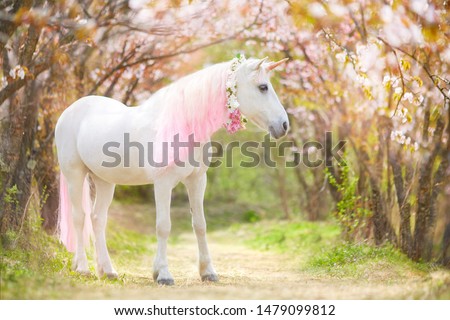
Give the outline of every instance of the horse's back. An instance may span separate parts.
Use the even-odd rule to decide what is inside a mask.
[[[108,97],[98,96],[91,95],[91,96],[82,97],[70,105],[61,115],[58,121],[58,123],[64,120],[65,117],[71,117],[71,121],[78,119],[83,120],[81,119],[89,115],[101,113],[109,113],[122,112],[127,106],[120,102],[114,99]]]
[[[127,107],[119,101],[107,97],[97,96],[87,96],[77,100],[64,110],[57,122],[55,130],[55,141],[58,153],[58,156],[61,167],[77,165],[81,160],[77,147],[78,143],[78,138],[82,129],[83,125],[93,118],[100,118],[105,115],[110,114],[117,114],[125,111]]]
[[[79,99],[65,110],[58,121],[55,136],[59,162],[62,170],[66,169],[68,171],[77,166],[87,169],[106,181],[119,184],[143,184],[151,182],[147,169],[139,165],[141,157],[138,148],[129,148],[130,167],[126,167],[122,164],[112,167],[103,165],[112,161],[111,151],[121,159],[125,159],[125,137],[131,141],[139,142],[145,149],[156,134],[155,123],[158,108],[128,107],[116,100],[110,98],[97,96],[90,96]]]

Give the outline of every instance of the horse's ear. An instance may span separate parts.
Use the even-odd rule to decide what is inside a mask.
[[[277,62],[273,62],[269,63],[267,67],[266,66],[267,71],[273,70],[274,69],[288,60],[289,60],[289,58],[285,58]]]
[[[265,63],[268,58],[269,57],[265,57],[265,58],[259,60],[254,67],[254,70],[259,70],[261,66]]]

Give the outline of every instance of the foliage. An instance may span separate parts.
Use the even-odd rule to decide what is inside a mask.
[[[339,183],[327,168],[326,170],[326,176],[329,182],[339,193],[341,197],[336,205],[336,209],[334,212],[334,216],[343,230],[344,238],[347,240],[354,239],[358,236],[358,232],[364,231],[368,220],[371,216],[372,212],[363,205],[367,203],[367,199],[358,194],[358,178],[351,175],[349,167],[345,162],[340,163],[341,170],[340,181]]]
[[[19,190],[17,189],[17,185],[14,185],[6,190],[5,196],[4,198],[4,202],[8,204],[15,204],[17,203],[17,199],[16,197]]]

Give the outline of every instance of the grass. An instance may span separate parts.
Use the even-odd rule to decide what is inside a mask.
[[[263,221],[252,226],[250,235],[245,242],[252,247],[261,250],[272,250],[292,254],[298,262],[298,269],[315,275],[335,278],[360,279],[370,279],[385,278],[386,280],[399,279],[426,274],[438,268],[431,263],[417,263],[412,261],[405,255],[391,245],[375,246],[367,242],[357,243],[345,242],[341,240],[339,227],[331,222],[293,222],[289,221],[279,222],[271,222]],[[233,227],[238,230],[240,226]]]
[[[254,236],[246,240],[252,247],[264,250],[276,249],[282,252],[291,251],[303,251],[307,249],[308,253],[312,254],[314,250],[317,250],[324,245],[328,246],[338,239],[340,232],[338,227],[329,223],[317,222],[318,223],[306,222],[278,221],[263,221],[248,228]]]
[[[241,207],[239,212],[233,204],[211,206],[208,212],[209,234],[215,236],[213,241],[229,241],[229,234],[233,235],[233,243],[244,245],[256,251],[268,251],[289,257],[286,261],[295,266],[295,275],[301,278],[340,283],[339,281],[386,285],[415,281],[436,292],[431,294],[421,294],[416,297],[427,297],[450,298],[450,278],[447,271],[442,271],[443,277],[439,276],[440,269],[430,264],[412,262],[406,256],[390,245],[376,247],[368,243],[346,243],[341,240],[339,228],[332,222],[316,222],[268,220],[264,218],[264,212]],[[39,218],[35,217],[27,220],[21,232],[3,235],[0,266],[0,299],[66,299],[83,298],[86,292],[97,292],[99,297],[106,298],[113,293],[117,296],[118,289],[138,289],[156,287],[151,277],[151,268],[156,242],[154,230],[154,212],[150,212],[147,205],[125,205],[114,203],[108,227],[108,245],[112,259],[120,275],[118,280],[99,279],[95,276],[88,277],[80,276],[71,270],[72,254],[68,253],[55,237],[47,235],[41,231]],[[188,207],[183,206],[174,208],[172,217],[174,233],[170,244],[177,244],[180,239],[176,236],[191,231]],[[92,273],[95,275],[93,247],[87,251]],[[183,244],[179,243],[177,248],[181,248]]]
[[[22,298],[39,289],[45,283],[47,287],[52,287],[52,280],[49,279],[48,275],[60,275],[64,273],[70,261],[70,255],[58,244],[56,239],[42,233],[36,221],[32,221],[25,225],[21,232],[17,233],[10,232],[2,237],[2,242],[0,268],[0,272],[1,290],[0,291],[1,299],[16,298]],[[25,239],[33,239],[33,241],[28,241]]]
[[[370,279],[379,278],[383,278],[387,280],[409,277],[416,275],[422,275],[435,269],[434,264],[416,263],[407,258],[405,255],[391,245],[388,244],[378,247],[365,243],[344,243],[324,250],[318,255],[308,261],[305,270],[334,277],[345,278],[349,277]]]
[[[131,275],[121,275],[118,280],[96,279],[94,266],[94,251],[92,245],[87,251],[90,269],[93,275],[89,277],[79,275],[71,270],[72,256],[55,237],[45,234],[40,228],[38,219],[31,219],[19,234],[10,233],[3,237],[2,242],[7,247],[2,247],[0,267],[0,299],[11,299],[68,298],[72,297],[71,290],[77,287],[87,288],[91,285],[109,287],[121,287],[125,285],[148,283],[150,279],[132,276],[134,271],[138,275],[143,268],[148,269],[151,263],[151,258],[154,254],[153,246],[156,242],[155,236],[150,234],[144,234],[124,228],[117,222],[111,220],[108,226],[108,244],[110,252],[117,268],[126,268],[131,271]],[[143,261],[142,257],[148,257],[149,261]]]

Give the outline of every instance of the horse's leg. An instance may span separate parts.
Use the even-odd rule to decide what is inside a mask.
[[[173,285],[174,281],[173,278],[168,269],[167,252],[167,241],[171,228],[170,211],[171,195],[173,186],[162,182],[158,183],[155,183],[154,187],[156,207],[156,222],[157,244],[157,251],[153,268],[153,278],[158,284],[167,285]]]
[[[72,215],[73,223],[76,239],[76,249],[73,264],[73,270],[82,274],[90,274],[84,244],[84,238],[83,234],[85,215],[82,204],[83,186],[87,171],[85,168],[79,169],[74,169],[74,168],[69,171],[64,173],[67,181],[69,194],[72,206]]]
[[[184,182],[188,192],[189,199],[192,217],[192,225],[196,235],[198,243],[199,255],[199,270],[202,281],[218,281],[218,277],[211,262],[206,236],[206,223],[204,215],[203,203],[207,180],[206,172],[201,174],[188,177]]]
[[[115,185],[107,182],[92,174],[92,178],[95,184],[96,194],[94,206],[92,213],[92,221],[95,240],[95,244],[97,265],[97,271],[100,278],[104,275],[111,279],[117,278],[118,275],[112,266],[106,243],[106,238],[105,233],[107,221],[107,215],[108,209],[112,201],[115,187]]]

